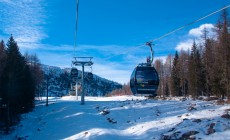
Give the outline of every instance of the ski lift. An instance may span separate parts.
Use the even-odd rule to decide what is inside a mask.
[[[91,80],[93,79],[93,75],[90,71],[87,75],[87,77],[90,81]]]
[[[133,94],[136,95],[150,96],[153,97],[157,96],[156,92],[158,88],[159,82],[159,78],[158,74],[156,70],[152,64],[153,60],[153,55],[152,46],[151,42],[147,42],[146,45],[150,47],[152,57],[151,60],[149,56],[147,59],[147,63],[142,63],[137,66],[133,71],[131,75],[130,82],[130,87]]]
[[[91,70],[92,71],[87,73],[87,78],[88,80],[92,80],[93,78],[92,70],[92,66],[90,66]]]
[[[78,69],[76,68],[72,68],[70,73],[71,75],[71,77],[76,78],[78,77]]]

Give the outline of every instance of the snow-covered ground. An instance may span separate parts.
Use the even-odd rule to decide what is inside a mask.
[[[216,105],[214,101],[206,102],[208,101],[195,100],[197,101],[189,100],[182,101],[180,100],[148,100],[143,97],[125,96],[121,96],[117,97],[86,97],[86,105],[80,105],[80,101],[76,101],[76,97],[66,97],[50,100],[50,105],[46,107],[44,102],[37,103],[34,111],[27,114],[22,115],[22,121],[16,126],[14,131],[9,135],[0,135],[0,139],[20,139],[43,140],[47,139],[52,140],[62,139],[75,140],[88,139],[107,140],[116,140],[120,139],[124,140],[131,139],[156,139],[186,139],[190,138],[203,139],[224,139],[222,140],[230,139],[230,119],[221,117],[224,114],[230,114],[230,105]]]

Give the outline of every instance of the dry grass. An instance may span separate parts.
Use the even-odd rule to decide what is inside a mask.
[[[228,104],[230,104],[230,96],[226,101],[225,103]]]
[[[216,105],[224,105],[225,103],[226,102],[222,99],[218,99],[216,103],[218,104]]]

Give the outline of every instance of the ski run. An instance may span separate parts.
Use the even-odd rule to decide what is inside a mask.
[[[6,135],[0,134],[0,139],[5,140],[15,139],[38,140],[43,140],[47,139],[52,140],[62,139],[69,140],[122,140],[134,139],[147,140],[188,139],[205,139],[209,140],[213,139],[220,140],[225,140],[230,139],[230,118],[229,120],[230,109],[230,105],[217,105],[216,101],[193,100],[189,99],[185,100],[180,98],[176,98],[164,100],[151,100],[144,97],[127,96],[107,97],[85,97],[86,105],[80,105],[80,99],[77,101],[75,96],[66,96],[61,98],[50,98],[48,107],[45,106],[45,100],[36,102],[36,106],[32,112],[22,115],[20,123],[16,125],[10,135]]]

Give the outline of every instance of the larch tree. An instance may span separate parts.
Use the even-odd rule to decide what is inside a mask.
[[[158,95],[163,96],[164,96],[164,88],[165,90],[164,86],[165,82],[164,70],[164,66],[162,60],[158,59],[157,59],[154,64],[155,67],[157,72],[158,72],[159,78],[160,83],[159,84],[157,92]]]
[[[29,65],[30,69],[30,73],[32,74],[32,79],[33,77],[35,84],[34,82],[36,89],[36,96],[39,97],[40,97],[42,93],[41,88],[42,90],[42,83],[44,79],[44,75],[43,70],[42,70],[40,61],[37,56],[36,54],[32,55],[31,55],[26,52],[24,55],[25,58],[28,65]]]
[[[220,81],[223,86],[223,89],[226,91],[222,91],[221,94],[222,98],[226,97],[224,96],[229,96],[230,84],[230,48],[230,23],[227,10],[223,10],[223,11],[217,24],[217,31],[218,41],[219,53],[217,57],[220,58],[217,60],[221,61],[222,65],[222,76],[221,81]]]
[[[189,53],[183,50],[181,50],[179,56],[179,61],[180,71],[179,75],[180,79],[180,83],[181,91],[182,95],[186,97],[188,93],[188,65],[189,57]]]
[[[165,70],[166,82],[169,94],[170,97],[172,93],[172,83],[171,81],[172,77],[171,79],[172,75],[171,77],[172,72],[172,68],[173,56],[170,54],[169,54],[166,59],[166,61],[164,65]]]

